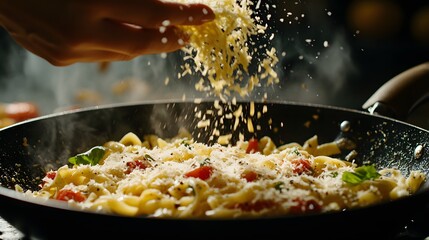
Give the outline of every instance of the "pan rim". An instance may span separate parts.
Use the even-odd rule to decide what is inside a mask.
[[[133,101],[121,103],[113,103],[89,106],[76,109],[64,110],[57,112],[47,114],[15,123],[0,129],[0,132],[16,126],[45,119],[59,117],[59,116],[73,114],[81,112],[87,112],[113,108],[130,107],[142,105],[172,104],[191,104],[210,103],[220,99],[212,98],[207,98],[203,99],[199,98],[193,99],[169,99],[151,100]],[[429,133],[429,130],[412,124],[405,121],[386,116],[374,114],[363,110],[343,107],[339,106],[316,103],[301,102],[282,100],[237,100],[237,104],[244,104],[252,102],[259,104],[288,105],[301,107],[305,107],[332,110],[353,113],[386,120],[417,129],[424,132]]]

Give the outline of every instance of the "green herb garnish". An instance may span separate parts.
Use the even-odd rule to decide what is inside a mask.
[[[206,157],[208,158],[205,158],[201,163],[200,161],[200,166],[203,166],[208,165],[212,162],[210,162],[210,158]]]
[[[69,162],[75,165],[86,164],[94,165],[98,164],[101,159],[102,159],[104,155],[106,150],[103,146],[97,146],[92,148],[86,152],[78,154],[75,156],[68,159]]]
[[[276,182],[274,186],[274,188],[280,192],[282,192],[283,187],[284,183],[282,182]]]
[[[191,150],[192,149],[190,143],[188,141],[184,140],[180,143],[186,147]]]
[[[144,157],[145,158],[149,161],[155,161],[153,157],[151,155],[147,154],[145,154]]]
[[[294,154],[298,156],[302,155],[301,154],[298,149],[298,148],[295,147],[293,151]]]
[[[372,180],[378,178],[380,175],[377,171],[375,167],[372,165],[367,165],[356,168],[354,172],[344,172],[342,176],[342,180],[347,183],[353,184],[357,184],[361,183],[366,180]]]

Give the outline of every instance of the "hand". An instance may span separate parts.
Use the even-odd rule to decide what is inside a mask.
[[[64,66],[79,62],[95,62],[129,60],[141,55],[171,52],[181,48],[190,38],[177,27],[181,25],[198,25],[214,19],[214,12],[204,4],[185,4],[173,3],[160,0],[1,0],[0,5],[0,23],[20,45],[56,66]]]

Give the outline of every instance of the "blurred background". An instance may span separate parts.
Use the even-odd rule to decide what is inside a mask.
[[[272,43],[277,50],[280,61],[277,68],[280,78],[280,85],[268,88],[270,99],[330,105],[355,109],[361,109],[362,104],[384,83],[401,72],[418,64],[429,61],[429,1],[371,0],[269,0],[261,1],[257,10],[269,28],[267,33],[275,35]],[[0,120],[0,127],[25,118],[25,114],[18,117],[7,112],[22,109],[28,109],[32,111],[27,117],[47,114],[68,109],[104,104],[147,100],[178,99],[204,97],[205,94],[194,90],[193,82],[177,78],[182,57],[180,52],[162,55],[143,56],[128,62],[77,64],[65,67],[55,67],[17,45],[4,30],[0,28]],[[429,125],[429,108],[423,107],[414,123],[423,126]],[[7,107],[9,103],[26,102],[32,105],[16,105]],[[260,97],[260,93],[268,89],[261,89],[251,97]]]

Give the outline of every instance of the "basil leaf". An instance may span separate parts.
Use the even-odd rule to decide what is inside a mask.
[[[366,180],[370,180],[378,178],[380,175],[377,171],[375,167],[372,165],[365,165],[367,166],[363,166],[356,168],[354,172],[344,172],[342,176],[342,180],[347,183],[354,184],[358,184]]]
[[[99,162],[103,157],[105,153],[105,148],[100,146],[96,146],[87,151],[88,152],[81,153],[75,156],[68,159],[69,162],[75,165],[86,164],[95,165],[99,163]]]

